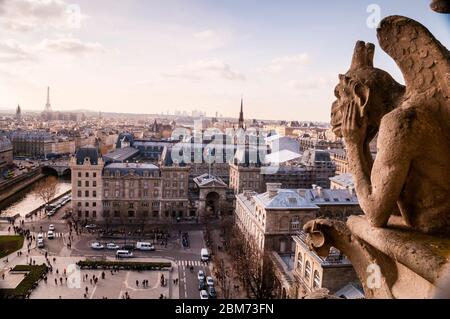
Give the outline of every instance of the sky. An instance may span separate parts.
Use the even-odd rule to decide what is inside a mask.
[[[401,74],[393,61],[379,48],[376,38],[376,22],[381,18],[394,14],[404,15],[417,20],[426,26],[446,47],[450,47],[450,16],[436,13],[429,9],[430,0],[323,0],[319,1],[283,0],[72,0],[0,0],[0,108],[15,108],[19,103],[24,110],[43,110],[46,100],[46,87],[51,86],[51,102],[54,110],[88,109],[94,111],[140,113],[151,114],[165,112],[201,110],[212,116],[216,113],[237,118],[242,95],[244,99],[244,112],[247,119],[270,119],[328,121],[338,74],[348,71],[355,42],[361,40],[376,43],[375,65],[391,73],[398,81],[403,82]]]

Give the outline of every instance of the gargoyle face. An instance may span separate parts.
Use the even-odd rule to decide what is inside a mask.
[[[342,118],[343,114],[342,109],[343,109],[342,104],[337,94],[337,88],[338,90],[337,86],[335,90],[335,95],[338,99],[332,103],[331,116],[331,120],[332,130],[334,134],[338,137],[342,137],[341,127],[342,123]]]

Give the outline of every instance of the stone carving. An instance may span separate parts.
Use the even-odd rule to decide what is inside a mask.
[[[444,13],[449,14],[450,12],[450,1],[448,0],[432,0],[432,2],[430,6],[432,9],[433,10],[439,13]]]
[[[337,99],[333,104],[331,123],[335,134],[344,138],[347,147],[350,169],[354,177],[357,195],[366,217],[353,216],[345,223],[329,220],[318,220],[308,223],[304,228],[309,234],[310,247],[323,256],[327,255],[331,246],[337,247],[350,258],[360,278],[368,298],[431,297],[441,276],[444,265],[449,262],[450,250],[450,173],[449,165],[450,153],[450,53],[423,25],[409,18],[398,16],[384,18],[377,31],[379,43],[383,50],[393,58],[403,73],[406,87],[396,82],[388,73],[373,66],[375,45],[357,41],[350,69],[345,75],[340,75],[335,92]],[[374,161],[370,153],[369,144],[378,132],[378,152]],[[375,265],[382,271],[375,286],[371,281],[370,268]]]
[[[397,204],[406,224],[419,231],[432,234],[441,233],[450,234],[450,173],[448,160],[450,156],[450,107],[449,99],[450,91],[450,55],[447,49],[439,43],[427,29],[415,21],[404,17],[392,16],[383,20],[378,31],[378,36],[381,47],[396,61],[403,73],[406,83],[406,88],[399,84],[386,72],[373,67],[374,45],[357,42],[351,68],[345,75],[340,75],[340,81],[335,91],[337,99],[332,108],[332,123],[334,131],[338,136],[343,136],[347,146],[350,168],[355,180],[356,189],[361,207],[373,226],[385,227],[392,214],[396,209]],[[378,155],[373,163],[368,144],[378,132]]]

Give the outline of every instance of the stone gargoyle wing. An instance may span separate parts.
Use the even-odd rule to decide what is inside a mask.
[[[446,47],[441,44],[431,33],[428,29],[418,22],[406,17],[400,16],[389,16],[382,20],[378,29],[378,38],[381,48],[392,57],[402,71],[406,84],[406,98],[419,94],[427,93],[428,97],[439,93],[444,100],[448,101],[450,94],[450,54]]]

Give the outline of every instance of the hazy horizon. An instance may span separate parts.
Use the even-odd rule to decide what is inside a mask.
[[[339,73],[345,73],[349,67],[354,44],[358,40],[376,43],[375,66],[388,71],[399,81],[404,82],[395,63],[379,48],[375,28],[367,26],[372,1],[317,1],[313,3],[300,1],[244,1],[170,0],[166,1],[132,0],[127,1],[91,0],[79,0],[73,3],[66,0],[0,0],[0,107],[14,109],[19,103],[24,110],[42,111],[46,102],[46,87],[51,86],[51,104],[55,111],[98,108],[91,111],[138,114],[159,114],[167,112],[201,110],[212,116],[217,112],[226,117],[238,117],[241,96],[244,95],[244,114],[246,119],[302,120],[328,122],[335,83]],[[399,13],[422,22],[447,48],[450,40],[449,17],[437,14],[429,9],[430,0],[417,0],[418,5],[412,6],[410,0],[376,1],[382,17]]]

